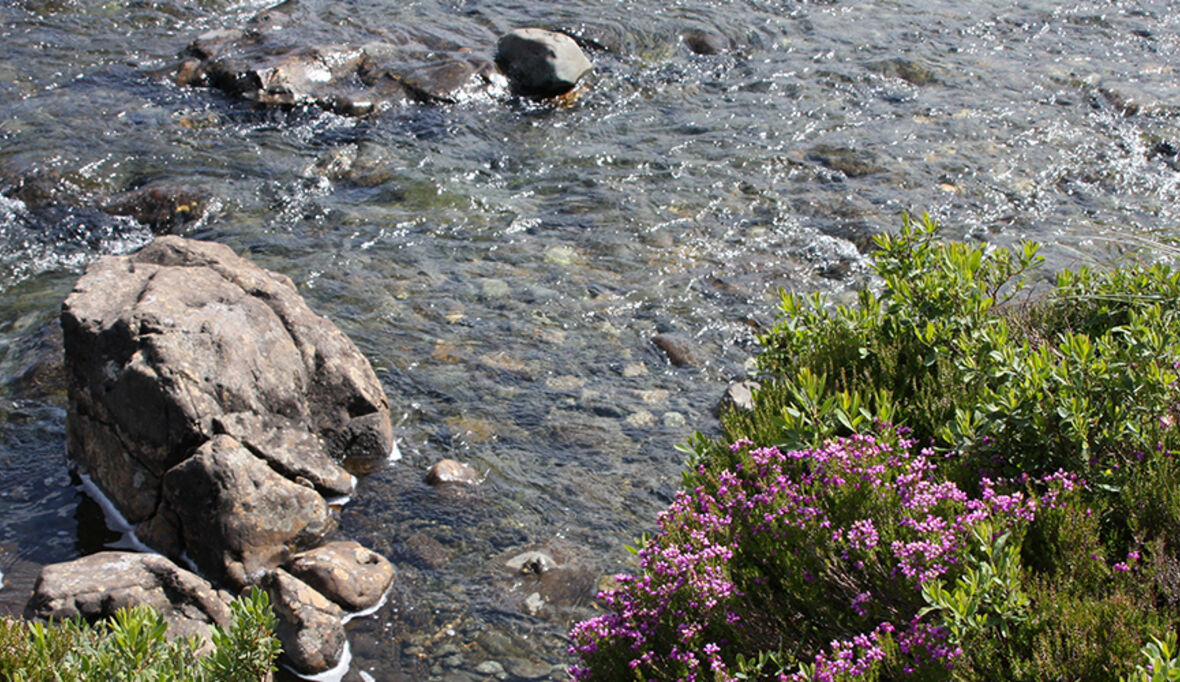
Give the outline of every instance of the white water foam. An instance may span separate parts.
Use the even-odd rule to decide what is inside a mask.
[[[106,547],[114,549],[127,549],[147,553],[159,553],[140,541],[134,534],[134,528],[87,474],[77,472],[82,482],[78,488],[98,503],[103,512],[106,524],[109,529],[122,534],[120,539],[106,545]]]

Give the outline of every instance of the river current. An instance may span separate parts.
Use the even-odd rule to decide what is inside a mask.
[[[595,613],[589,589],[556,587],[548,603],[525,602],[533,587],[504,567],[504,558],[539,547],[581,567],[592,583],[632,565],[623,546],[653,525],[676,491],[682,460],[674,446],[695,430],[716,434],[715,406],[727,383],[746,376],[757,332],[773,322],[778,288],[843,295],[867,278],[864,258],[874,233],[896,228],[904,212],[930,212],[952,237],[1008,244],[1027,237],[1048,244],[1049,270],[1138,250],[1151,259],[1165,254],[1150,241],[1180,233],[1180,14],[1170,2],[1019,2],[704,0],[408,0],[298,1],[309,20],[288,29],[310,44],[360,37],[375,20],[425,27],[491,56],[498,36],[518,26],[541,26],[575,35],[596,67],[585,94],[569,107],[523,101],[493,90],[453,104],[400,106],[360,119],[310,109],[260,110],[217,91],[174,85],[178,53],[203,31],[241,26],[268,3],[219,0],[1,0],[0,5],[0,571],[7,581],[0,603],[16,608],[38,566],[94,552],[117,538],[68,469],[64,441],[65,392],[60,373],[59,305],[86,264],[101,254],[129,252],[153,239],[148,226],[98,210],[110,196],[160,182],[201,197],[200,217],[173,228],[182,235],[226,243],[254,262],[290,276],[313,308],[339,325],[371,360],[393,405],[401,459],[367,473],[341,515],[341,532],[393,559],[399,575],[388,605],[349,623],[353,680],[500,679],[562,679],[568,624]],[[445,456],[467,462],[487,477],[481,486],[455,495],[424,485],[425,468]],[[692,344],[696,366],[673,366],[650,338],[675,333]],[[684,37],[704,34],[723,49],[716,55],[695,54]]]

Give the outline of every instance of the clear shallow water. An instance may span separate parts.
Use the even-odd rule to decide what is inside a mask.
[[[475,666],[492,659],[524,677],[563,664],[567,623],[593,611],[575,598],[531,614],[521,601],[533,587],[503,570],[503,558],[538,545],[563,553],[598,577],[628,568],[624,543],[651,527],[679,481],[680,456],[672,447],[694,429],[715,430],[712,410],[726,381],[743,376],[755,329],[771,322],[777,287],[840,293],[863,277],[862,251],[870,234],[895,227],[903,211],[929,211],[955,236],[1007,243],[1026,236],[1048,243],[1053,267],[1096,258],[1148,231],[1174,234],[1180,222],[1180,17],[1165,3],[718,2],[327,2],[303,1],[297,35],[311,43],[362,40],[378,25],[413,23],[490,55],[497,35],[522,24],[560,28],[580,37],[596,66],[591,89],[573,108],[551,108],[489,93],[449,107],[409,106],[359,120],[313,111],[257,111],[210,90],[179,88],[160,75],[195,36],[208,29],[240,26],[266,2],[0,2],[0,518],[0,569],[9,581],[38,564],[69,559],[118,538],[101,527],[102,511],[72,488],[64,451],[64,391],[55,369],[58,306],[87,262],[99,254],[132,250],[152,239],[147,227],[96,210],[106,196],[163,180],[207,195],[207,215],[179,232],[221,242],[296,281],[314,309],[337,322],[371,359],[394,406],[403,460],[365,475],[342,517],[342,532],[393,558],[399,587],[376,616],[349,622],[355,668],[379,680],[481,677]],[[488,476],[479,490],[444,495],[420,482],[425,468],[442,456],[464,460]],[[693,338],[701,367],[673,368],[648,340],[659,331]],[[680,36],[693,28],[720,34],[734,48],[711,58],[690,53]]]

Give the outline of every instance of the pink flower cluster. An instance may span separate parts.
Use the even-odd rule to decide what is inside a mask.
[[[641,576],[617,575],[617,587],[598,595],[608,612],[573,627],[571,652],[583,661],[570,669],[576,680],[651,679],[684,680],[730,680],[738,652],[748,656],[771,645],[758,637],[780,625],[764,622],[769,618],[807,617],[807,607],[840,608],[830,597],[844,595],[846,622],[828,650],[814,655],[814,679],[857,676],[871,670],[884,655],[883,638],[895,638],[904,665],[950,664],[960,652],[947,645],[944,631],[914,618],[903,622],[898,631],[881,616],[911,618],[920,606],[921,584],[944,575],[953,580],[976,523],[989,519],[998,533],[1034,519],[1037,499],[984,478],[979,498],[972,498],[952,483],[938,480],[935,454],[903,440],[895,446],[868,435],[830,441],[821,448],[789,452],[740,440],[731,450],[742,455],[743,464],[713,475],[702,465],[696,473],[706,484],[681,492],[659,519],[660,531],[640,553]],[[1044,479],[1055,496],[1078,482],[1060,472]],[[891,599],[888,609],[874,605],[885,594]]]

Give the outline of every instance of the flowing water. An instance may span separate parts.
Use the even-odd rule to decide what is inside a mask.
[[[932,213],[951,236],[1006,244],[1025,237],[1047,242],[1052,268],[1098,259],[1151,233],[1175,234],[1180,221],[1180,15],[1169,2],[1018,2],[707,0],[406,0],[298,0],[304,23],[287,29],[303,41],[348,41],[380,23],[425,27],[490,55],[499,34],[526,24],[575,34],[596,66],[588,92],[570,107],[523,102],[493,90],[453,105],[409,105],[357,120],[315,110],[258,110],[214,90],[177,87],[166,73],[187,44],[205,30],[241,26],[267,3],[220,0],[0,0],[0,569],[8,583],[0,599],[14,605],[37,566],[95,551],[115,537],[67,467],[57,311],[80,271],[97,255],[133,251],[153,238],[147,226],[97,210],[108,196],[160,181],[205,196],[203,216],[176,229],[187,236],[227,243],[259,264],[291,276],[314,309],[336,322],[370,358],[393,405],[402,459],[367,474],[341,516],[341,532],[391,557],[398,570],[397,588],[377,614],[349,622],[353,679],[433,679],[560,678],[570,620],[593,614],[592,584],[631,565],[622,546],[652,526],[678,485],[681,456],[673,447],[694,430],[716,433],[715,405],[727,382],[745,376],[758,329],[772,322],[778,287],[842,295],[863,280],[870,235],[897,226],[904,211]],[[524,599],[537,587],[504,567],[505,558],[537,546],[584,570],[585,581],[553,589],[536,613]],[[445,456],[465,461],[487,476],[482,486],[459,494],[424,485],[424,468]],[[674,367],[649,339],[659,332],[677,333],[695,345],[697,367]],[[712,57],[693,53],[682,38],[696,30],[730,47]]]

